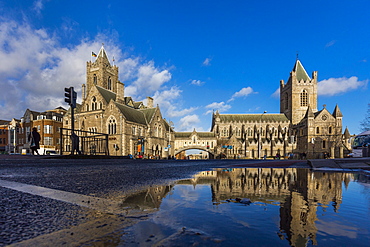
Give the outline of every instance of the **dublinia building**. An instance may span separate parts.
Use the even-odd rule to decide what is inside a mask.
[[[297,59],[286,83],[282,80],[280,82],[280,113],[274,114],[267,113],[253,114],[221,114],[218,112],[213,113],[211,131],[216,135],[218,142],[217,153],[221,153],[230,158],[238,156],[239,157],[253,158],[275,156],[287,156],[293,153],[295,157],[308,158],[323,158],[324,156],[340,158],[349,152],[350,145],[348,141],[350,135],[347,127],[342,134],[342,120],[343,116],[337,104],[332,112],[329,112],[325,105],[319,111],[317,105],[317,86],[318,80],[316,70],[312,74],[312,79],[308,75],[300,61]]]
[[[173,135],[171,128],[167,122],[162,116],[161,112],[158,106],[153,106],[153,99],[148,96],[146,105],[141,102],[136,102],[130,97],[125,97],[124,93],[125,85],[119,81],[118,74],[118,67],[110,62],[103,46],[99,52],[94,62],[88,60],[86,70],[86,84],[82,84],[82,103],[75,108],[75,129],[86,131],[93,133],[105,133],[109,134],[109,154],[114,155],[139,155],[156,157],[158,158],[170,156],[171,133]],[[64,120],[64,128],[71,128],[71,116],[69,111]],[[64,150],[69,150],[66,146]]]

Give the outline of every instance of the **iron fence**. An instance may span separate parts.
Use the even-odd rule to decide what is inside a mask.
[[[62,155],[68,154],[91,155],[109,155],[108,142],[108,134],[99,133],[87,131],[79,130],[74,130],[65,128],[61,128],[60,135],[61,144],[60,153]]]

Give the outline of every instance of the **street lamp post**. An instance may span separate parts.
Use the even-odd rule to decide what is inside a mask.
[[[258,159],[262,158],[261,157],[261,140],[262,124],[262,118],[265,113],[267,113],[267,111],[265,111],[261,114],[259,124],[259,129],[258,144]]]

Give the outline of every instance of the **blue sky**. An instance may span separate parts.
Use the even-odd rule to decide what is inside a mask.
[[[0,0],[0,119],[20,118],[27,109],[42,111],[61,106],[68,108],[64,101],[64,87],[74,86],[80,94],[81,84],[85,82],[86,62],[92,59],[90,51],[98,52],[103,43],[111,62],[113,58],[120,71],[120,79],[125,85],[125,96],[131,96],[138,102],[150,95],[160,107],[164,117],[173,122],[176,131],[209,131],[211,124],[211,112],[218,109],[221,113],[280,113],[278,90],[280,80],[287,80],[295,62],[297,54],[308,74],[318,70],[319,84],[318,107],[320,111],[325,103],[331,113],[337,103],[344,115],[343,124],[352,134],[359,133],[359,123],[364,119],[370,99],[368,86],[370,67],[370,34],[369,1],[292,1],[234,1],[200,0],[172,1],[168,0],[100,1],[38,0],[34,1],[14,0],[10,1]]]

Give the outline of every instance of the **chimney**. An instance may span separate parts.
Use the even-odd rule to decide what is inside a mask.
[[[118,80],[116,85],[117,87],[116,98],[117,96],[116,100],[117,102],[122,103],[124,102],[124,84],[121,82],[119,81]]]
[[[153,98],[148,96],[147,99],[147,107],[149,108],[153,108]]]
[[[86,96],[86,85],[84,84],[82,84],[82,100],[85,100]]]

